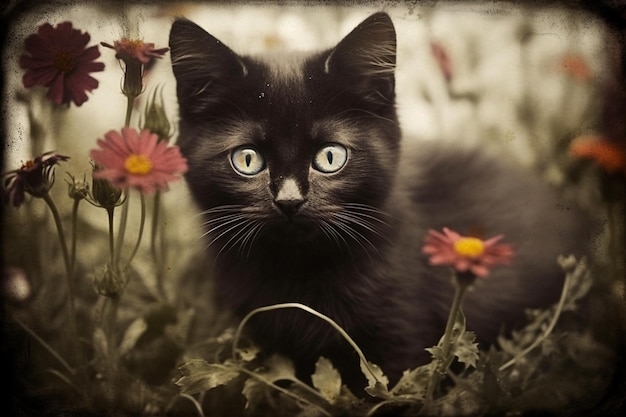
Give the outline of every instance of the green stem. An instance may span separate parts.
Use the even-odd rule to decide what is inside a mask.
[[[109,242],[110,262],[111,268],[114,268],[116,264],[115,241],[114,238],[114,208],[107,208],[108,221],[109,237]]]
[[[52,355],[71,375],[75,374],[75,370],[50,346],[47,342],[40,337],[31,329],[26,324],[16,317],[13,317],[13,320],[34,339]]]
[[[77,234],[78,230],[78,210],[80,202],[80,199],[74,199],[74,202],[72,212],[72,230],[71,243],[70,266],[72,274],[72,281],[74,275],[76,259]]]
[[[124,270],[128,269],[138,250],[140,246],[143,234],[145,222],[146,213],[146,209],[145,198],[143,193],[140,194],[141,206],[141,211],[140,224],[137,241],[133,250],[123,269]]]
[[[240,371],[260,381],[274,389],[289,397],[293,399],[298,403],[302,402],[306,404],[319,410],[324,416],[332,417],[332,414],[325,409],[321,406],[310,401],[288,390],[277,385],[271,381],[258,374],[247,369],[242,367],[237,367]]]
[[[68,250],[64,231],[58,210],[51,196],[47,193],[42,196],[42,197],[49,207],[54,219],[58,234],[65,265],[68,303],[68,314],[70,349],[71,357],[79,357],[78,334],[76,322],[76,312],[74,294],[74,285],[72,277],[73,274],[70,255]]]
[[[116,248],[115,257],[116,260],[119,260],[121,256],[121,251],[123,247],[128,218],[129,209],[130,201],[130,194],[126,194],[126,201],[123,203],[121,216],[120,221],[118,228],[118,233],[115,248]]]
[[[165,255],[165,249],[163,246],[163,233],[159,233],[159,221],[161,201],[161,192],[157,191],[154,198],[154,203],[151,227],[151,252],[156,270],[156,279],[158,295],[165,300],[165,292],[163,282],[163,269],[165,264],[163,258]],[[161,241],[161,252],[159,255],[157,248],[157,241],[160,237]]]
[[[130,124],[133,108],[134,102],[136,98],[136,96],[127,96],[127,105],[125,119],[124,126],[126,127],[130,126]]]
[[[63,255],[66,272],[68,279],[70,284],[70,288],[74,288],[71,284],[71,279],[69,279],[71,275],[71,262],[69,253],[66,242],[65,235],[62,225],[61,219],[57,208],[51,196],[47,193],[42,197],[49,207],[53,216],[57,230],[62,251]],[[73,294],[70,295],[73,297]]]
[[[442,379],[445,375],[450,364],[452,362],[450,356],[452,349],[451,339],[454,327],[461,309],[462,301],[466,291],[469,286],[456,280],[455,293],[448,317],[443,338],[441,343],[442,353],[442,360],[440,359],[433,373],[427,389],[425,405],[431,404],[434,396],[434,393]]]
[[[558,305],[550,323],[541,336],[536,339],[533,343],[509,361],[499,367],[500,372],[505,370],[538,346],[551,334],[558,320],[563,309],[564,304],[567,297],[568,290],[573,277],[576,272],[567,274],[565,280]]]
[[[281,309],[294,308],[302,310],[325,321],[338,331],[342,337],[346,340],[359,356],[361,362],[371,375],[377,382],[382,383],[378,378],[365,357],[365,355],[356,343],[339,324],[330,318],[319,312],[303,304],[297,303],[284,303],[256,308],[247,314],[240,323],[237,329],[233,343],[232,359],[236,361],[237,349],[237,345],[244,326],[253,316],[259,313],[264,312]]]

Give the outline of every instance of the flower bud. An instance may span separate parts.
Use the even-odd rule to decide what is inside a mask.
[[[89,194],[89,186],[85,179],[81,181],[77,181],[73,175],[67,173],[70,179],[65,181],[68,183],[68,193],[69,197],[73,199],[78,201],[86,198]]]
[[[106,209],[112,209],[117,206],[119,206],[123,201],[121,200],[122,190],[116,187],[110,182],[108,180],[98,179],[94,177],[92,181],[92,193],[91,195],[96,205]],[[99,165],[94,165],[94,173],[102,169]]]
[[[109,264],[106,264],[103,269],[95,274],[94,279],[94,285],[97,293],[103,296],[112,298],[117,296],[122,292],[124,285],[124,278],[121,272]]]
[[[157,91],[156,88],[151,98],[146,105],[144,113],[145,118],[143,128],[149,130],[158,136],[159,141],[168,140],[171,136],[171,126],[166,114],[162,92],[162,90],[159,98],[157,101]]]

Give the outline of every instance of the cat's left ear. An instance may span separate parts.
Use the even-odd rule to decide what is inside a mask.
[[[328,55],[325,62],[325,73],[340,75],[343,79],[352,80],[357,84],[353,84],[363,95],[367,99],[371,101],[389,103],[394,101],[395,93],[396,39],[395,28],[388,14],[380,12],[369,17],[360,24],[339,43]]]

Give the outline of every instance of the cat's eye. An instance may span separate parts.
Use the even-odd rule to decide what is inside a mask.
[[[249,147],[238,147],[231,154],[231,162],[234,169],[239,173],[245,175],[255,175],[261,172],[265,167],[265,160],[259,152],[253,148]]]
[[[342,145],[335,143],[327,144],[321,148],[315,156],[312,165],[317,170],[324,173],[334,173],[340,170],[344,166],[347,161],[348,155],[347,149]]]

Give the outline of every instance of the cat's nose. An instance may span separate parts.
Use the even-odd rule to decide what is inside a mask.
[[[284,214],[289,217],[291,217],[297,213],[306,201],[306,199],[303,195],[296,181],[292,178],[287,178],[282,182],[274,200],[275,206]]]
[[[291,217],[295,215],[303,205],[305,201],[303,198],[298,200],[276,200],[274,201],[276,205],[280,210],[284,214],[289,217]]]

